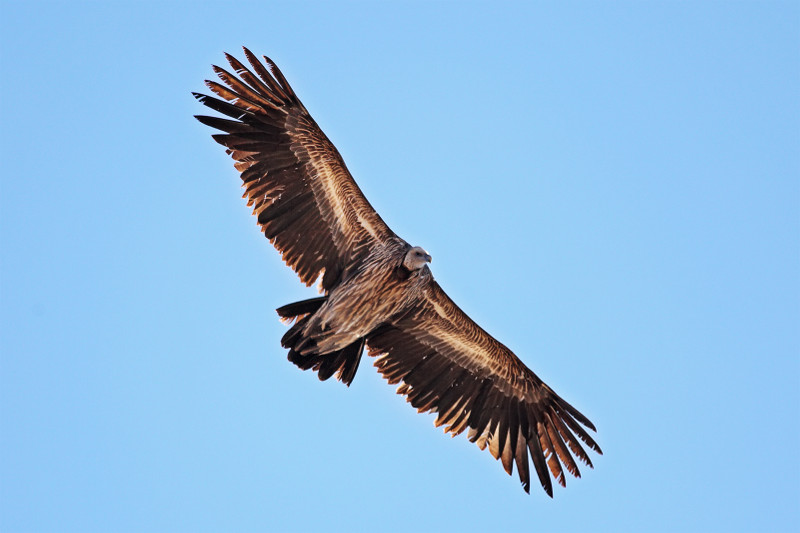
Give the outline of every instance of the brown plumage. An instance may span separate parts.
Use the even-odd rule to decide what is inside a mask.
[[[552,477],[565,486],[564,470],[581,477],[575,457],[586,465],[593,465],[583,445],[602,453],[586,428],[596,430],[593,424],[540,380],[509,349],[485,332],[454,304],[434,280],[428,265],[432,258],[420,247],[413,247],[392,232],[368,202],[347,169],[337,150],[316,124],[274,63],[264,56],[265,67],[247,48],[243,49],[250,67],[225,54],[236,75],[216,66],[212,67],[224,84],[207,80],[206,85],[220,98],[194,93],[199,102],[229,118],[196,116],[203,123],[223,132],[212,137],[227,148],[243,181],[246,199],[266,236],[307,286],[319,281],[323,296],[281,307],[277,311],[281,318],[293,323],[281,340],[291,362],[303,369],[313,369],[323,381],[333,376],[350,386],[366,345],[380,373],[420,412],[437,412],[436,424],[454,436],[467,430],[467,437],[499,460],[510,475],[515,464],[525,491],[530,491],[529,456],[543,489],[552,497]]]

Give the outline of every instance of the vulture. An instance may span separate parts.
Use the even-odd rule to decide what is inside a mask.
[[[334,376],[349,387],[366,348],[380,374],[419,412],[436,413],[435,425],[454,436],[465,432],[468,439],[497,458],[510,476],[515,466],[524,491],[530,492],[530,459],[541,486],[552,497],[554,480],[565,487],[565,471],[580,478],[578,462],[593,467],[585,447],[603,454],[588,430],[597,431],[591,421],[547,386],[515,354],[474,322],[451,300],[434,279],[429,264],[432,258],[422,247],[410,245],[391,230],[363,195],[336,148],[317,125],[273,61],[262,55],[263,62],[244,47],[248,66],[226,53],[232,71],[212,66],[222,83],[206,80],[206,86],[215,96],[193,93],[196,99],[219,115],[213,116],[196,115],[198,121],[221,132],[212,136],[231,156],[243,182],[244,196],[264,234],[307,287],[318,282],[321,296],[279,307],[276,314],[291,326],[280,341],[292,363],[304,370],[313,370],[322,381]]]

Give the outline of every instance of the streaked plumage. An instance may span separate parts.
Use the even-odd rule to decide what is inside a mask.
[[[466,431],[468,438],[500,460],[510,475],[515,464],[524,489],[529,492],[529,455],[543,489],[552,496],[552,477],[565,486],[564,470],[580,478],[577,460],[592,465],[583,445],[602,453],[586,429],[596,430],[590,421],[551,390],[506,347],[478,326],[451,301],[434,279],[428,266],[431,258],[423,249],[411,246],[391,231],[368,202],[347,169],[339,153],[317,125],[273,62],[264,56],[266,67],[249,50],[243,49],[250,67],[225,54],[236,75],[216,66],[212,67],[224,84],[207,80],[206,84],[218,97],[194,93],[200,102],[228,118],[197,116],[199,121],[223,132],[212,137],[226,147],[243,179],[246,199],[266,236],[307,286],[319,280],[322,296],[278,308],[279,317],[293,324],[280,341],[289,351],[288,359],[302,369],[313,369],[323,381],[333,376],[350,386],[366,345],[380,373],[420,412],[437,412],[436,424],[455,436]]]

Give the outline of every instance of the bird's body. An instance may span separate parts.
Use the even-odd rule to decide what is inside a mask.
[[[410,248],[399,240],[375,245],[328,295],[326,300],[314,314],[304,328],[302,333],[305,343],[304,348],[293,348],[301,354],[311,352],[324,354],[341,349],[368,335],[382,324],[390,322],[424,298],[425,291],[429,289],[433,278],[429,268],[425,266],[415,270],[409,270],[402,264]],[[307,348],[313,345],[313,351]]]
[[[564,470],[581,477],[575,457],[591,467],[591,460],[580,442],[602,453],[586,429],[595,430],[592,423],[539,379],[515,354],[472,321],[442,290],[429,270],[430,254],[398,237],[373,209],[349,173],[339,153],[317,125],[273,62],[264,56],[268,69],[248,50],[244,49],[250,68],[226,54],[236,76],[215,65],[214,69],[225,85],[207,80],[207,85],[219,98],[194,94],[204,105],[230,118],[198,116],[200,122],[224,132],[212,137],[226,147],[241,175],[247,200],[265,235],[307,286],[318,282],[323,296],[279,307],[278,316],[293,324],[281,340],[290,361],[302,369],[312,369],[323,381],[333,376],[350,386],[366,346],[379,371],[418,411],[437,413],[436,424],[455,436],[466,431],[468,438],[500,460],[510,475],[515,464],[525,491],[529,491],[529,457],[544,490],[552,496],[552,476],[564,486]]]

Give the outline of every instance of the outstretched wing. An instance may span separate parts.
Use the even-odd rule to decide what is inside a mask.
[[[598,453],[603,454],[585,428],[595,431],[594,425],[583,415],[552,391],[506,347],[488,334],[459,309],[434,281],[424,301],[391,324],[382,327],[367,339],[371,355],[378,355],[375,366],[391,384],[402,383],[397,390],[420,412],[438,412],[435,424],[455,436],[468,429],[468,438],[482,449],[488,448],[495,459],[500,459],[506,472],[512,474],[514,462],[524,489],[529,493],[530,481],[528,456],[531,458],[542,487],[552,498],[553,492],[549,471],[563,487],[566,482],[564,468],[578,478],[581,474],[573,455],[591,467],[592,463],[580,441]]]
[[[230,55],[225,55],[236,75],[216,66],[212,67],[224,84],[206,80],[206,86],[220,98],[193,93],[201,103],[231,119],[196,115],[199,122],[225,132],[212,137],[226,147],[241,175],[248,203],[266,236],[307,286],[313,284],[323,271],[322,288],[327,291],[333,286],[344,268],[373,245],[393,238],[394,234],[370,205],[348,171],[338,151],[308,113],[280,71],[268,57],[263,58],[269,70],[245,47],[244,52],[252,70]]]

